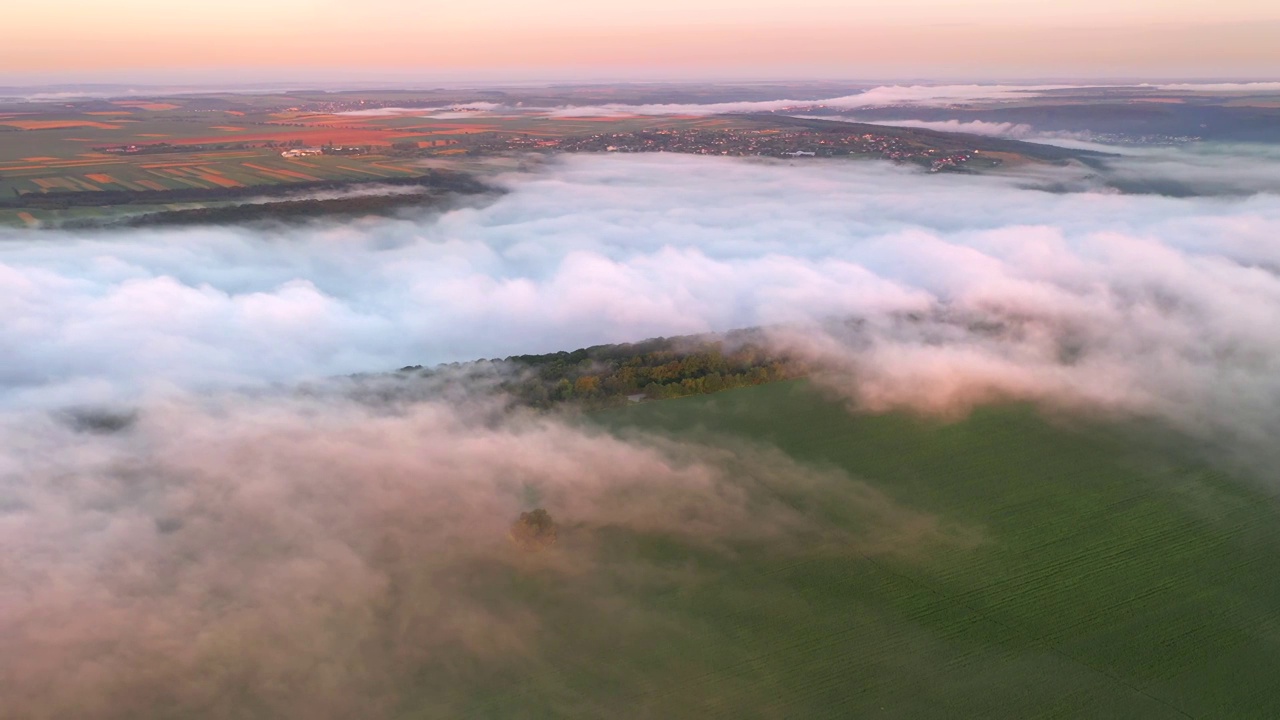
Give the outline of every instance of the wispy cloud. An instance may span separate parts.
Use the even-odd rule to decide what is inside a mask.
[[[1174,95],[1274,93],[1280,88],[1280,83],[1248,82],[1243,83],[1185,83],[1118,85],[1024,85],[1008,84],[898,85],[875,86],[852,94],[819,99],[786,99],[699,103],[622,103],[542,106],[481,101],[443,105],[431,108],[380,108],[342,113],[355,116],[391,116],[404,114],[441,119],[485,117],[572,118],[656,116],[704,116],[724,114],[781,113],[807,117],[818,111],[824,119],[859,119],[857,110],[900,108],[905,117],[890,119],[868,119],[872,123],[1077,145],[1090,142],[1090,132],[1044,132],[1026,123],[957,119],[918,119],[909,117],[910,110],[947,108],[988,109],[1004,104],[1044,97],[1058,92],[1094,88],[1132,89],[1140,96],[1149,91],[1166,91]]]
[[[1159,84],[1152,86],[1162,90],[1185,92],[1225,93],[1273,93],[1280,92],[1280,82],[1260,82],[1202,83],[1173,83]]]
[[[350,111],[341,114],[355,116],[383,116],[411,114],[433,117],[455,117],[493,115],[537,115],[562,118],[585,117],[691,115],[768,112],[802,112],[822,108],[847,110],[871,107],[896,106],[943,106],[957,104],[998,102],[1038,96],[1049,90],[1070,89],[1065,85],[941,85],[877,86],[853,94],[815,100],[779,99],[775,100],[704,103],[613,103],[597,105],[532,106],[503,104],[483,101],[452,104],[427,109],[385,108]]]

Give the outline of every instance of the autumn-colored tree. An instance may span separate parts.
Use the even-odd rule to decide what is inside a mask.
[[[583,397],[591,397],[599,394],[600,384],[600,377],[593,375],[584,375],[576,380],[574,386],[574,391],[576,395]]]
[[[511,540],[520,548],[527,551],[536,551],[548,547],[556,542],[558,534],[556,525],[547,511],[541,507],[532,511],[521,513],[520,517],[513,523],[510,533]]]

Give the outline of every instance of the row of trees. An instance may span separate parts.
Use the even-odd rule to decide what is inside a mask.
[[[22,193],[16,201],[0,197],[0,207],[51,209],[63,209],[79,206],[101,207],[134,204],[156,205],[194,202],[221,201],[289,195],[304,191],[339,190],[375,181],[334,179],[232,188],[188,188],[138,191],[124,190],[105,190],[97,192],[76,192]],[[474,194],[490,192],[494,190],[466,173],[433,169],[417,176],[376,179],[377,185],[426,187],[445,193]]]
[[[663,399],[710,393],[797,377],[806,373],[806,368],[797,360],[770,348],[755,331],[740,331],[726,335],[655,339],[636,344],[606,345],[553,354],[512,356],[501,362],[511,371],[500,387],[523,404],[542,408],[569,402],[591,407],[600,407],[644,399]],[[404,372],[427,372],[418,367],[409,367]]]

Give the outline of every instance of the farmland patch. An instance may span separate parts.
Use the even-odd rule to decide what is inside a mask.
[[[0,120],[0,124],[25,130],[49,130],[79,128],[91,128],[111,130],[116,130],[122,127],[118,124],[110,124],[96,121],[84,120],[18,120],[9,119]]]

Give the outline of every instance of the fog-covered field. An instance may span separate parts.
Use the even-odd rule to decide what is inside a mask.
[[[1273,698],[1240,699],[1247,671],[1278,657],[1269,596],[1280,400],[1280,198],[1272,156],[1248,145],[1128,154],[1108,171],[1147,192],[1117,193],[1097,171],[1078,168],[994,176],[929,175],[881,163],[755,161],[675,156],[574,157],[497,177],[506,194],[408,217],[274,228],[0,232],[0,698],[13,717],[409,717],[487,714],[689,716],[789,714],[778,693],[805,679],[780,675],[797,634],[858,646],[860,633],[903,627],[900,651],[820,682],[837,700],[948,642],[929,613],[952,613],[991,631],[962,641],[1007,660],[948,677],[961,697],[993,698],[1002,666],[1016,686],[1060,675],[1063,708],[1093,692],[1153,717],[1185,708],[1214,713],[1175,681],[1198,667],[1181,644],[1148,674],[1136,660],[1193,633],[1206,598],[1240,602],[1210,626],[1243,636],[1229,660],[1237,675],[1206,687],[1239,712],[1275,707]],[[460,380],[445,393],[356,393],[346,374],[765,325],[774,344],[813,363],[812,395],[787,427],[716,414],[724,397],[783,403],[765,387],[681,402],[702,425],[660,415],[661,402],[630,409],[635,420],[531,414]],[[1111,552],[1127,592],[1170,604],[1109,604],[1081,584],[1072,597],[1108,620],[1058,625],[989,606],[1016,596],[1033,605],[1055,586],[1046,568]],[[531,555],[508,542],[510,522],[530,507],[545,507],[562,527],[556,545]],[[907,585],[890,593],[825,581],[884,560]],[[811,429],[834,446],[880,448],[838,457],[786,439],[808,413],[829,418]],[[1079,475],[1037,453],[1000,454],[1002,440],[1068,450],[1099,475]],[[948,456],[883,458],[947,446],[972,493],[948,511]],[[1068,530],[1091,527],[1097,542],[1072,534],[1085,555],[1020,554]],[[948,584],[933,575],[942,561],[981,565],[988,585]],[[899,716],[920,717],[912,687],[867,692]],[[1043,509],[1005,522],[992,513],[1005,506],[982,479]],[[1125,638],[1124,660],[1106,660],[1106,645],[1070,645],[1086,630]],[[1108,512],[1152,535],[1108,536]],[[1128,612],[1159,614],[1160,633],[1125,624]],[[615,656],[598,634],[613,629],[637,654]],[[980,419],[1011,402],[1021,409],[1009,426]],[[1169,552],[1147,575],[1122,560]],[[843,707],[799,694],[792,709]],[[982,553],[1013,543],[1019,565]],[[1194,602],[1152,585],[1169,576]],[[683,637],[720,638],[700,654]],[[1022,594],[992,590],[1020,579],[1032,585]],[[860,419],[892,425],[861,436]]]

